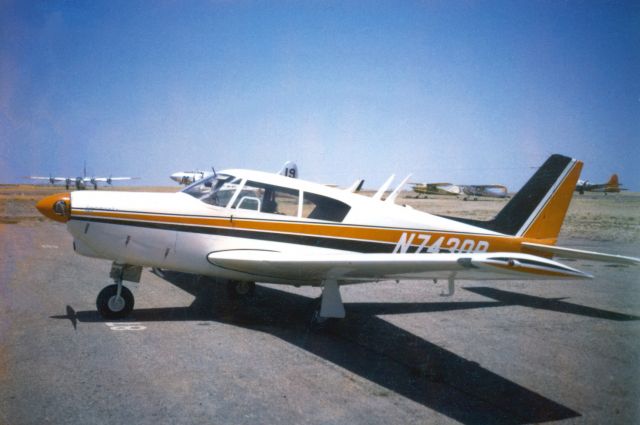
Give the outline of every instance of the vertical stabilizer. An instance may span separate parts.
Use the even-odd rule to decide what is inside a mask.
[[[555,244],[582,168],[582,162],[565,156],[556,154],[549,157],[545,162],[522,188],[492,220],[482,221],[449,217],[459,221],[505,234],[532,239],[536,239],[543,243],[550,244]]]
[[[286,161],[281,170],[277,173],[286,177],[297,178],[299,177],[298,172],[298,168],[296,163],[291,161]]]
[[[516,235],[534,239],[546,240],[549,243],[555,244],[571,200],[573,195],[574,190],[582,168],[582,162],[572,159],[568,164],[564,171],[531,216],[525,223]]]

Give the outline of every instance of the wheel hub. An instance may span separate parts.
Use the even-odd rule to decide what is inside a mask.
[[[108,302],[108,306],[110,310],[114,312],[118,312],[122,310],[125,306],[125,302],[124,298],[120,296],[115,295],[111,297],[110,297]]]

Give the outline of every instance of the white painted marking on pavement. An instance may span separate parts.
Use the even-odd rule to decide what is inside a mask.
[[[146,329],[146,326],[140,325],[141,324],[134,322],[127,323],[123,322],[115,323],[108,322],[110,323],[105,323],[111,330],[116,331],[137,331]]]

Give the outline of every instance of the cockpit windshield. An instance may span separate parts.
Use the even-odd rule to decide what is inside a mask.
[[[204,202],[215,206],[226,207],[234,194],[241,180],[230,175],[222,174],[219,174],[200,180],[185,188],[182,192],[192,196]]]

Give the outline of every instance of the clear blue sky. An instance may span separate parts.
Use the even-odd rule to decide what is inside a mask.
[[[372,188],[382,183],[390,173],[414,173],[413,180],[464,183],[503,183],[515,191],[551,153],[561,153],[585,160],[583,178],[604,182],[612,172],[618,172],[624,185],[640,191],[640,3],[632,1],[509,1],[505,2],[391,1],[14,1],[0,0],[0,182],[21,182],[24,175],[80,175],[84,160],[91,175],[141,175],[141,184],[173,184],[167,177],[174,171],[196,168],[251,168],[277,171],[286,159],[297,161],[302,178],[345,185],[362,176]]]

